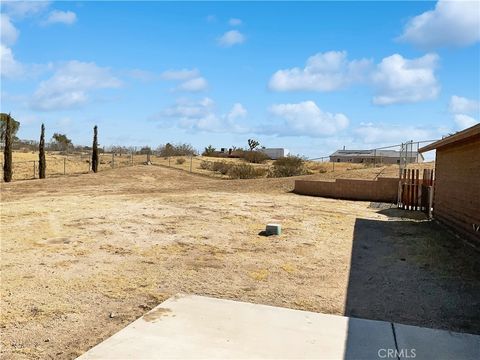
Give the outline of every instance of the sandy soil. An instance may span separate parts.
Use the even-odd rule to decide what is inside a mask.
[[[45,358],[72,359],[114,333],[162,301],[178,292],[211,296],[334,314],[341,314],[476,333],[480,333],[480,262],[478,254],[432,222],[424,221],[421,214],[369,206],[369,202],[356,202],[301,196],[291,193],[293,179],[220,180],[157,166],[136,166],[98,173],[1,184],[1,330],[2,358]],[[279,237],[263,237],[258,234],[271,221],[282,222],[283,234]],[[345,171],[361,177],[364,169]]]

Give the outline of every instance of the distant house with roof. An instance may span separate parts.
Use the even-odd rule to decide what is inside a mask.
[[[330,155],[330,161],[333,162],[366,163],[400,164],[401,152],[394,150],[337,150],[336,152]],[[419,162],[423,162],[424,158],[422,154],[412,150],[406,157],[406,163]]]

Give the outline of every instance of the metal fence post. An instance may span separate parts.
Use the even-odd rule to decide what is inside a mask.
[[[37,178],[36,177],[36,162],[34,159],[33,164],[33,179]]]
[[[190,171],[192,174],[192,167],[193,159],[193,155],[191,155],[190,167]]]
[[[115,165],[114,162],[114,153],[112,153],[112,167],[113,169]]]

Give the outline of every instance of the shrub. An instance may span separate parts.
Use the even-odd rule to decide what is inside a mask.
[[[164,145],[161,145],[156,149],[157,155],[161,157],[178,156],[182,156],[197,155],[197,151],[194,149],[192,145],[184,143],[179,143],[174,145],[169,143],[168,143]]]
[[[226,175],[231,167],[233,166],[233,164],[222,161],[222,162],[217,161],[212,164],[212,171],[218,172],[222,174],[222,175]]]
[[[251,179],[263,176],[265,175],[266,171],[264,168],[257,168],[251,165],[247,164],[238,164],[230,167],[228,171],[228,176],[233,179]]]
[[[180,165],[186,162],[185,158],[177,158],[176,160],[176,164]]]
[[[286,177],[302,175],[307,173],[307,170],[305,166],[305,161],[302,157],[298,156],[286,156],[288,157],[279,158],[273,162],[273,167],[272,171],[270,175],[272,177]]]
[[[212,170],[212,163],[208,161],[202,161],[200,165],[200,168],[206,170]]]
[[[243,154],[243,158],[250,163],[254,163],[259,164],[263,163],[270,158],[264,153],[260,151],[245,151]]]

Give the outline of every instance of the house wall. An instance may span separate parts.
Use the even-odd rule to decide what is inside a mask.
[[[436,166],[434,200],[434,217],[440,221],[453,228],[462,235],[475,242],[480,246],[480,136],[475,136],[462,143],[454,143],[442,148],[437,149],[436,158]]]
[[[342,179],[337,179],[334,181],[296,180],[295,183],[294,192],[299,194],[334,198],[338,199],[359,200],[368,201],[389,202],[393,203],[397,201],[399,180],[396,178],[378,178],[378,180]]]

